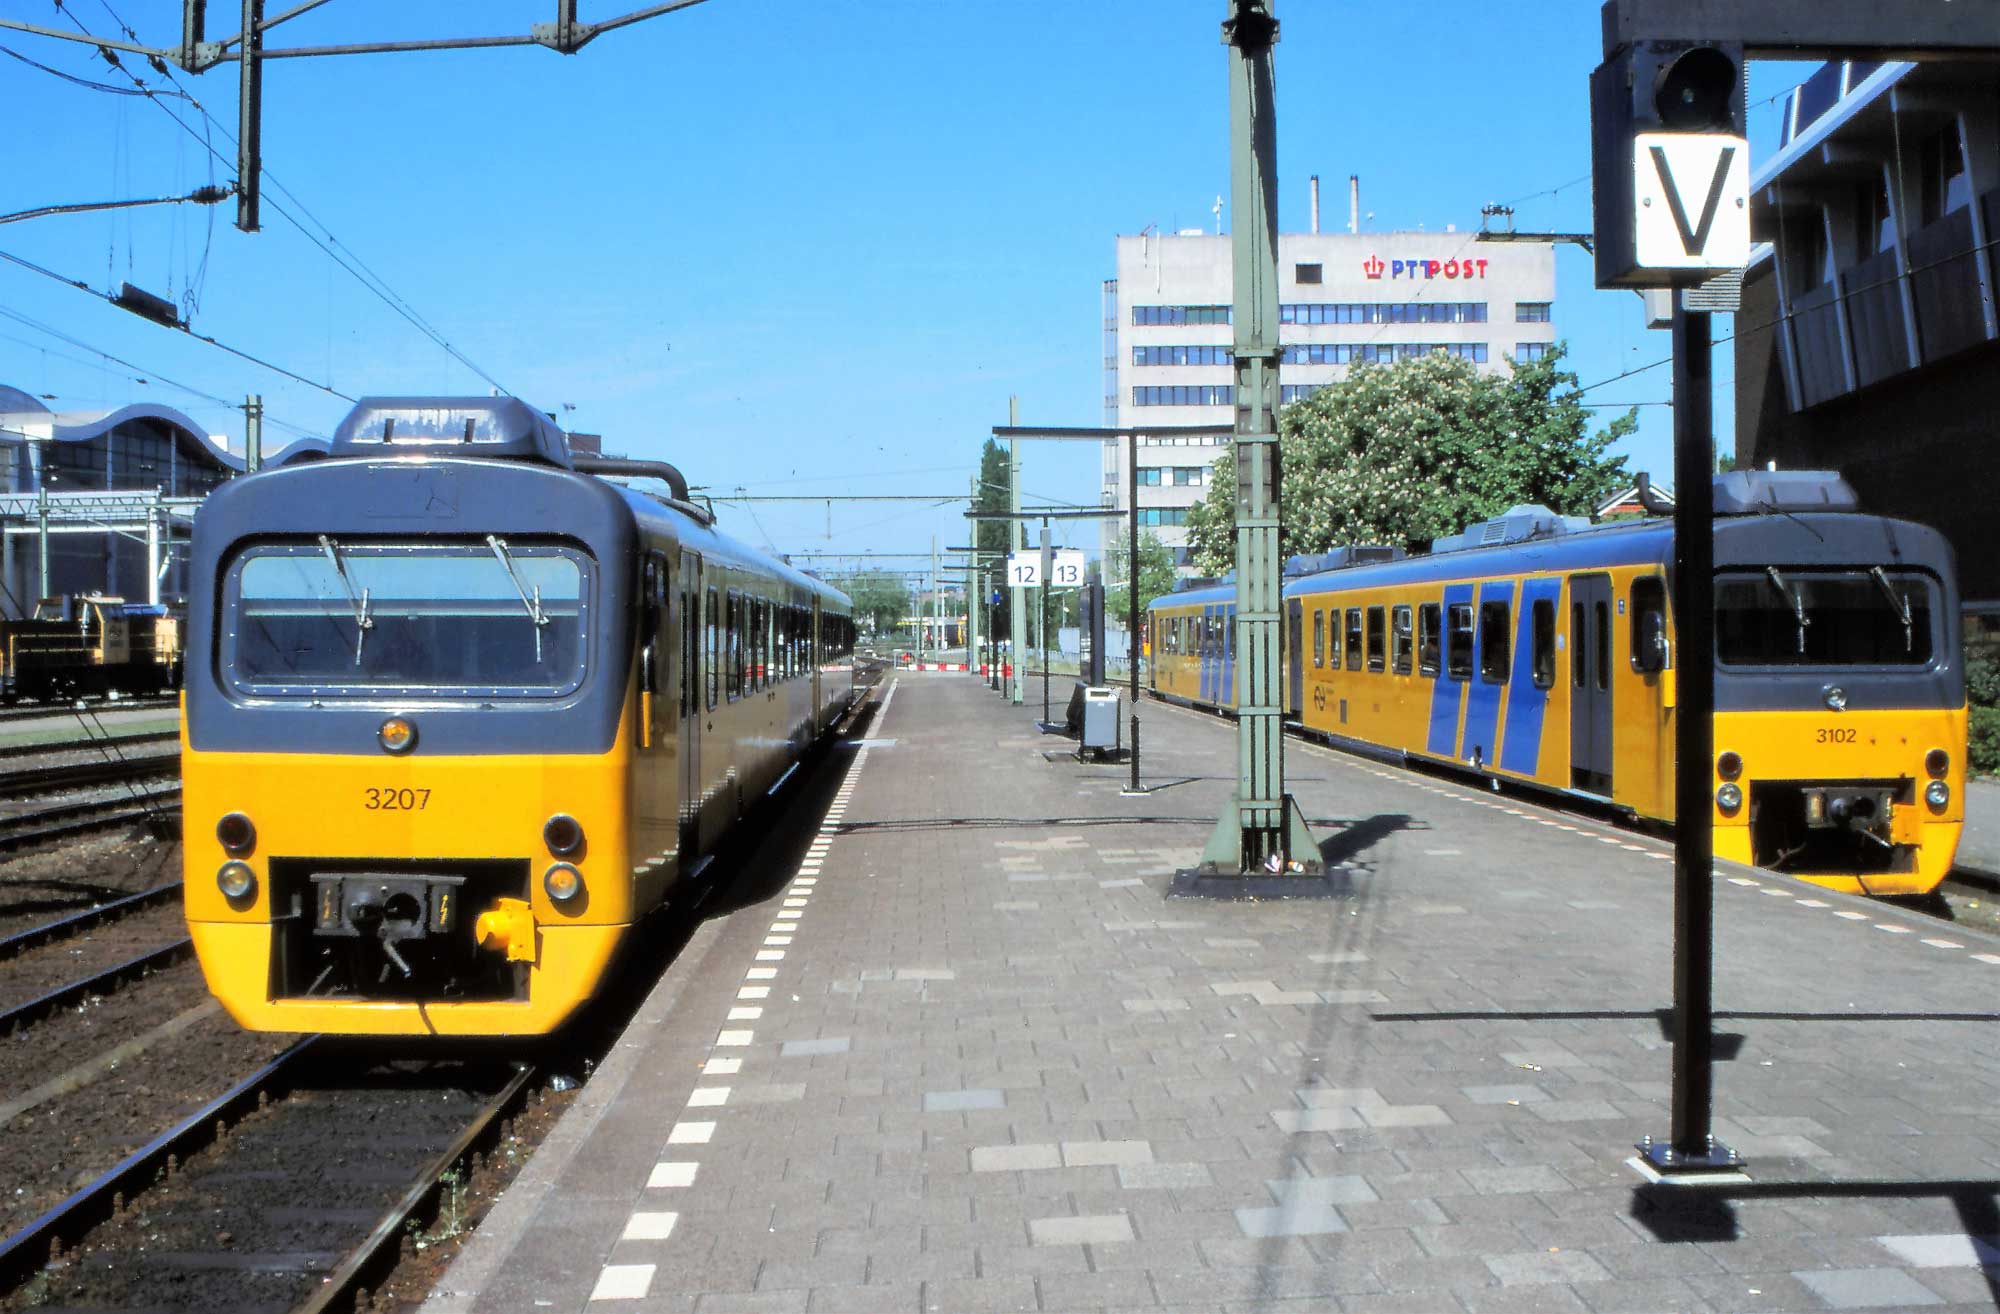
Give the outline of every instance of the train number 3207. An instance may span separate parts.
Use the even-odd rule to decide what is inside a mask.
[[[1822,744],[1850,744],[1856,742],[1857,732],[1854,728],[1821,728],[1816,731],[1816,742]]]
[[[391,810],[412,811],[425,809],[432,791],[427,788],[366,788],[364,792],[364,809],[369,810]]]

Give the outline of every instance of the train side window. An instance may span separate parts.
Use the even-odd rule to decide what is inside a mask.
[[[1348,608],[1345,615],[1345,634],[1344,638],[1345,666],[1347,670],[1360,670],[1362,665],[1363,631],[1362,612],[1360,608]]]
[[[1418,654],[1419,674],[1432,678],[1438,674],[1440,667],[1440,606],[1436,603],[1423,603],[1418,608]]]
[[[729,590],[726,596],[724,645],[725,694],[728,701],[733,702],[741,696],[743,667],[741,645],[743,627],[741,621],[742,597],[736,590]]]
[[[706,703],[709,710],[714,710],[718,703],[721,657],[722,651],[720,637],[721,624],[719,591],[715,586],[707,589],[705,614],[706,622]]]
[[[1594,604],[1595,673],[1596,687],[1600,690],[1609,689],[1609,673],[1611,662],[1611,630],[1608,602],[1599,601]]]
[[[1407,675],[1412,671],[1412,614],[1409,605],[1397,605],[1391,611],[1391,642],[1390,649],[1392,674]]]
[[[1631,661],[1634,670],[1644,673],[1659,672],[1670,664],[1666,627],[1666,602],[1664,582],[1659,576],[1637,578],[1633,583],[1631,593],[1632,628],[1631,635]]]
[[[1479,630],[1480,668],[1482,680],[1487,683],[1503,684],[1508,681],[1511,650],[1511,605],[1506,602],[1485,602],[1480,605]]]
[[[1447,610],[1447,671],[1451,678],[1460,680],[1469,679],[1473,669],[1473,643],[1474,615],[1472,606],[1468,603],[1450,604]]]
[[[1555,681],[1555,633],[1554,602],[1549,599],[1536,599],[1531,606],[1532,678],[1534,687],[1541,689],[1551,688]]]
[[[1315,610],[1313,621],[1313,664],[1315,668],[1325,668],[1325,615],[1323,611]]]
[[[1386,608],[1382,606],[1370,606],[1366,613],[1366,643],[1367,669],[1372,672],[1382,672],[1385,668],[1385,655],[1386,639],[1385,630]]]
[[[1570,645],[1573,687],[1580,689],[1585,687],[1587,682],[1587,658],[1584,646],[1587,635],[1586,608],[1583,603],[1571,603],[1571,641]]]

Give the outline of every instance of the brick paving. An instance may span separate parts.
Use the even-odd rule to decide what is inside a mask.
[[[1995,1309],[2000,1282],[1999,940],[1905,911],[1734,868],[1717,881],[1717,1031],[1716,1133],[1748,1159],[1748,1183],[1695,1189],[1649,1186],[1628,1163],[1635,1139],[1668,1131],[1671,870],[1662,841],[1308,746],[1289,748],[1290,784],[1343,873],[1337,900],[1243,903],[1165,900],[1170,872],[1194,860],[1233,783],[1234,725],[1154,703],[1144,707],[1147,798],[1121,798],[1125,767],[1078,764],[980,682],[959,675],[901,675],[861,747],[847,747],[828,815],[809,846],[763,878],[770,893],[708,923],[678,959],[604,1068],[432,1297],[430,1314],[1052,1310],[1443,1312]]]

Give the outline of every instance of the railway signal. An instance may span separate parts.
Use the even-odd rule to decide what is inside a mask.
[[[1686,286],[1747,263],[1750,245],[1748,144],[1744,137],[1743,51],[1740,44],[1645,40],[1625,47],[1599,65],[1591,78],[1596,278],[1600,287]]]

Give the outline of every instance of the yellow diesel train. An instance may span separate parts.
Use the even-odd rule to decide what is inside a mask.
[[[516,399],[364,399],[339,427],[329,458],[233,480],[208,498],[193,529],[194,578],[208,583],[191,598],[183,721],[186,916],[210,990],[243,1026],[265,1031],[516,1037],[551,1032],[587,1000],[635,924],[703,868],[727,832],[834,724],[853,697],[850,601],[835,589],[718,533],[672,466],[573,455],[560,429]],[[657,478],[671,491],[656,498],[611,480]]]
[[[1951,869],[1962,825],[1967,715],[1954,559],[1943,537],[1925,526],[1861,513],[1851,486],[1818,472],[1741,472],[1717,478],[1715,534],[1716,693],[1712,806],[1716,855],[1871,896],[1928,894]],[[1288,579],[1284,591],[1288,715],[1304,732],[1369,755],[1444,765],[1666,821],[1674,816],[1675,633],[1670,603],[1671,521],[1654,519],[1593,527],[1526,506],[1407,558],[1397,549],[1349,549]],[[1152,688],[1156,694],[1214,710],[1234,705],[1233,585],[1163,595],[1151,607]]]

